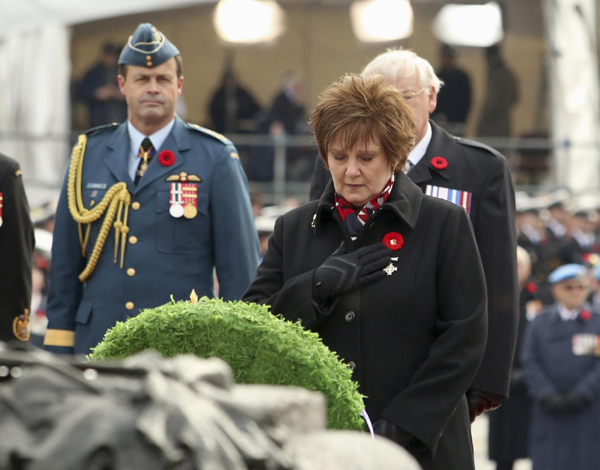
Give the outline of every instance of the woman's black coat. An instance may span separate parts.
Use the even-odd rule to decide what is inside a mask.
[[[487,333],[486,291],[482,266],[469,219],[463,208],[446,201],[424,195],[403,173],[399,173],[388,201],[368,221],[363,232],[355,242],[351,241],[333,205],[334,188],[331,182],[320,200],[311,202],[279,218],[257,275],[242,300],[269,304],[273,312],[317,332],[325,344],[350,365],[366,399],[366,409],[373,421],[383,417],[418,438],[428,448],[425,454],[414,451],[424,469],[465,470],[474,468],[468,411],[464,395],[476,372],[485,349]],[[379,242],[390,232],[398,232],[404,237],[404,246],[393,254],[398,271],[381,280],[339,297],[332,312],[325,317],[316,311],[312,302],[313,271],[344,242],[348,251]]]

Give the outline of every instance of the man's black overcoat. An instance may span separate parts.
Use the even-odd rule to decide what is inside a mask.
[[[397,177],[389,200],[369,219],[361,236],[354,242],[350,240],[333,203],[333,183],[329,185],[320,201],[313,201],[279,218],[256,277],[242,299],[271,305],[272,311],[317,332],[325,344],[350,365],[366,399],[366,409],[373,421],[384,417],[419,439],[428,449],[427,453],[416,455],[425,469],[466,470],[474,468],[467,403],[464,395],[476,372],[485,349],[487,328],[485,283],[481,264],[470,223],[463,208],[425,195],[401,172]],[[397,271],[381,280],[339,297],[332,312],[326,316],[317,313],[312,303],[312,281],[314,271],[344,242],[348,251],[379,242],[391,231],[403,236],[404,245],[392,254]]]
[[[34,246],[34,239],[33,228],[29,213],[29,209],[18,163],[10,158],[0,154],[0,194],[3,198],[0,202],[2,221],[0,228],[0,341],[7,341],[15,339],[25,340],[29,338],[28,322],[31,297],[32,273],[32,258]]]
[[[470,388],[500,395],[508,396],[511,368],[518,324],[518,291],[516,269],[516,238],[514,188],[507,161],[500,153],[485,145],[452,136],[430,120],[433,135],[424,157],[407,175],[426,193],[428,186],[471,192],[470,216],[485,272],[488,295],[489,332],[487,349],[480,368]],[[330,176],[319,158],[316,165],[311,186],[311,200],[319,198]],[[447,168],[436,169],[431,161],[436,157],[443,157],[447,162]]]

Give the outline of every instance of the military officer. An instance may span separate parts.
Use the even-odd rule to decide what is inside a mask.
[[[34,245],[34,233],[29,214],[29,208],[21,176],[21,171],[17,162],[6,156],[0,154],[0,341],[18,340],[25,341],[29,339],[29,313],[31,298],[32,274],[32,260]]]
[[[74,149],[57,209],[50,281],[51,285],[47,311],[49,323],[45,341],[46,349],[59,353],[87,354],[116,322],[138,314],[140,310],[187,298],[194,288],[199,296],[214,296],[214,269],[220,282],[219,296],[227,300],[239,299],[254,276],[258,261],[258,243],[246,181],[235,146],[221,135],[193,124],[186,124],[175,115],[175,107],[183,85],[181,57],[177,48],[152,24],[140,24],[123,49],[119,59],[119,86],[127,101],[129,119],[124,123],[95,128],[82,135]]]
[[[463,207],[470,216],[485,272],[488,296],[489,333],[486,351],[479,370],[467,395],[472,420],[483,411],[497,407],[508,394],[518,321],[518,293],[516,267],[515,201],[513,184],[506,159],[495,150],[479,143],[451,136],[428,118],[436,108],[438,91],[442,84],[428,61],[407,50],[394,50],[378,55],[362,72],[362,76],[382,75],[402,92],[415,116],[416,143],[409,156],[405,172],[426,194],[448,200]],[[320,158],[316,164],[311,187],[311,199],[319,199],[329,179]]]

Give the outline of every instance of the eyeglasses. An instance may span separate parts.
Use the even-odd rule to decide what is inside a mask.
[[[406,91],[402,92],[403,97],[407,103],[408,104],[409,104],[419,95],[424,91],[427,89],[424,87],[419,90],[415,92],[408,92]]]
[[[587,287],[581,284],[570,284],[568,285],[564,285],[561,287],[565,290],[569,291],[578,290],[583,290]]]

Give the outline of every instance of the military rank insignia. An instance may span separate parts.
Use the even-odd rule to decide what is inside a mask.
[[[1,191],[0,193],[0,227],[2,226],[3,222],[3,195]]]
[[[471,192],[441,187],[427,184],[425,193],[430,196],[436,197],[442,199],[447,200],[459,206],[463,207],[468,214],[470,214],[472,199],[472,194]]]
[[[198,192],[197,182],[201,182],[201,179],[196,175],[190,175],[186,172],[181,172],[178,174],[172,175],[167,178],[167,181],[171,181],[170,188],[170,205],[169,212],[172,217],[177,218],[184,217],[188,219],[192,219],[196,217],[198,212],[197,206]]]
[[[574,355],[579,356],[600,356],[600,336],[593,334],[577,334],[572,336],[572,351]]]

